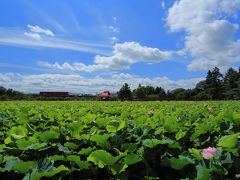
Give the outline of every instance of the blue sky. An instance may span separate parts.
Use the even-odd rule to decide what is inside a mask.
[[[31,0],[17,0],[13,1],[1,0],[0,8],[0,85],[26,92],[32,92],[58,90],[64,90],[79,93],[94,93],[105,90],[117,91],[125,81],[133,88],[140,83],[144,85],[162,86],[166,89],[171,89],[179,87],[191,88],[206,75],[207,70],[217,66],[224,72],[230,66],[238,67],[240,58],[239,8],[240,0],[229,1],[225,0],[181,0],[177,1],[171,0],[166,1],[156,0],[128,0],[105,0],[101,1],[93,0],[71,0],[67,1],[61,0]]]

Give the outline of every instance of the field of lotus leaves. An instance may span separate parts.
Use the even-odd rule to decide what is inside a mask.
[[[23,179],[27,180],[48,179],[161,179],[165,180],[180,179],[214,179],[218,180],[225,179],[240,179],[240,102],[236,101],[202,102],[91,102],[19,102],[14,102],[0,102],[0,179]]]

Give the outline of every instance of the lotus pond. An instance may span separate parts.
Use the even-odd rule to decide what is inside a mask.
[[[27,180],[48,179],[164,179],[168,180],[175,179],[240,179],[240,102],[236,101],[202,102],[79,102],[24,102],[16,101],[14,102],[0,102],[0,178],[5,179],[23,179]]]

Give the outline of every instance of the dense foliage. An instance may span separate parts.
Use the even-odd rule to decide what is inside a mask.
[[[38,179],[43,178],[60,179],[128,179],[195,179],[235,179],[240,178],[240,102],[175,102],[170,102],[0,102],[0,142],[0,175],[2,179]]]
[[[140,84],[137,88],[133,90],[133,99],[136,100],[227,100],[231,99],[240,100],[240,70],[238,71],[234,70],[233,68],[229,68],[224,76],[216,66],[214,69],[208,71],[206,79],[197,83],[196,87],[192,89],[177,88],[166,92],[162,87],[144,86]],[[158,83],[161,84],[161,82]]]
[[[131,100],[132,98],[132,93],[130,88],[128,84],[126,82],[121,88],[117,94],[118,94],[118,98],[121,100]]]
[[[16,100],[25,99],[26,97],[27,96],[22,93],[18,91],[16,91],[12,89],[8,89],[1,86],[0,87],[0,100]]]

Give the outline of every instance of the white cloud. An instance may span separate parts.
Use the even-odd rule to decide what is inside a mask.
[[[95,71],[116,71],[130,68],[131,65],[139,62],[152,63],[158,63],[167,60],[171,58],[171,52],[167,51],[162,51],[156,48],[153,48],[145,46],[141,46],[139,43],[135,42],[127,42],[120,44],[116,44],[113,49],[112,56],[104,56],[96,55],[94,59],[94,64],[90,65],[86,65],[80,62],[75,62],[77,63],[70,64],[66,62],[62,65],[58,63],[51,64],[47,62],[40,62],[39,65],[42,66],[53,69],[64,70],[68,70],[72,69],[76,71],[94,72]],[[67,69],[63,67],[67,65]]]
[[[28,32],[24,32],[24,36],[25,35],[32,38],[37,40],[41,40],[41,36],[39,34]]]
[[[179,51],[184,54],[188,54],[194,59],[188,66],[188,70],[204,70],[209,69],[215,66],[219,66],[221,69],[232,64],[232,63],[240,60],[240,40],[234,39],[234,35],[239,29],[238,25],[230,22],[227,17],[231,17],[240,7],[240,0],[235,0],[231,1],[227,0],[180,0],[175,2],[173,6],[169,10],[167,18],[167,23],[173,33],[174,32],[184,31],[186,34],[184,41],[185,41],[185,46],[183,50]]]
[[[172,89],[182,87],[186,88],[190,88],[194,87],[197,82],[204,78],[197,78],[185,80],[179,80],[175,81],[165,77],[145,78],[134,75],[128,74],[113,74],[112,76],[104,77],[99,76],[95,77],[85,77],[75,74],[49,74],[27,75],[7,73],[5,74],[0,74],[0,86],[11,88],[25,92],[33,92],[37,93],[40,91],[66,91],[74,93],[89,93],[93,94],[98,93],[105,90],[109,90],[112,92],[117,92],[125,82],[129,84],[132,89],[136,88],[139,84],[145,85],[160,86],[166,89]]]
[[[112,37],[111,38],[111,43],[114,44],[118,41],[118,38],[114,36]]]
[[[113,74],[112,77],[114,79],[131,79],[136,78],[138,77],[131,74],[125,73],[121,73],[119,74]]]
[[[38,68],[29,66],[21,65],[14,64],[4,63],[0,63],[0,67],[7,68],[12,68],[17,69],[28,70],[35,71],[46,72],[44,71],[49,72],[49,70],[46,70],[42,68]]]
[[[223,0],[220,2],[220,6],[223,11],[227,13],[232,14],[236,13],[236,11],[240,9],[240,1],[238,0]]]
[[[24,47],[30,47],[28,48],[36,47],[51,48],[64,49],[69,50],[86,52],[98,54],[107,55],[110,53],[111,46],[106,44],[101,44],[98,42],[93,42],[75,41],[63,38],[58,38],[50,36],[45,36],[42,39],[42,35],[37,33],[27,32],[24,33],[23,31],[18,29],[2,28],[0,26],[0,44],[5,45],[17,46]],[[26,38],[26,36],[30,37],[31,38]]]
[[[28,25],[27,26],[32,33],[43,34],[47,35],[48,36],[55,36],[53,32],[52,31],[48,29],[44,29],[36,25],[35,26],[29,25]]]
[[[0,72],[0,87],[2,83],[3,86],[3,84],[7,84],[11,82],[12,81],[12,77],[15,75],[13,73],[9,73],[1,74]]]
[[[32,38],[37,40],[41,40],[42,38],[42,36],[51,36],[51,37],[55,36],[53,32],[48,29],[44,29],[38,26],[27,25],[27,26],[29,29],[29,31],[25,32],[24,31],[24,35]]]

